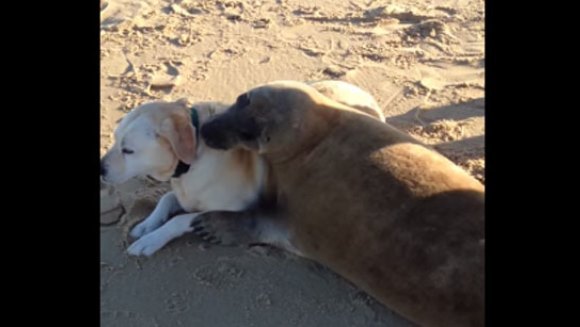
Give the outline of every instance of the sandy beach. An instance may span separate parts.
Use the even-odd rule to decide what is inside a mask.
[[[191,103],[199,101],[233,102],[237,95],[258,84],[283,79],[309,81],[338,78],[364,88],[377,99],[389,123],[430,144],[484,183],[485,67],[484,42],[484,0],[385,1],[207,0],[162,1],[158,0],[101,0],[101,154],[113,144],[113,132],[118,120],[130,109],[149,100],[187,98]],[[101,217],[101,326],[334,326],[413,326],[409,322],[383,307],[336,274],[310,261],[268,247],[234,248],[204,245],[192,235],[173,242],[149,258],[127,256],[125,251],[130,241],[126,233],[131,226],[148,215],[161,195],[169,189],[169,185],[144,179],[135,179],[113,189],[105,188],[101,191],[106,206],[119,208]]]

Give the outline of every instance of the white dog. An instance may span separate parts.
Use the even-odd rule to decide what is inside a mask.
[[[240,211],[247,208],[264,196],[270,195],[275,187],[269,177],[267,165],[259,155],[244,149],[224,151],[208,148],[198,136],[200,126],[227,109],[228,105],[212,102],[197,103],[189,109],[184,100],[173,102],[153,102],[142,105],[134,109],[123,118],[115,131],[115,144],[101,160],[101,176],[105,182],[119,184],[137,176],[149,176],[160,181],[171,181],[172,190],[162,197],[154,210],[147,218],[132,229],[129,235],[138,239],[127,249],[130,255],[151,255],[172,240],[192,230],[191,223],[200,212],[219,210]],[[340,81],[322,81],[309,84],[324,95],[336,101],[357,109],[384,122],[384,117],[375,99],[366,92],[351,84]],[[182,213],[169,220],[174,215]]]

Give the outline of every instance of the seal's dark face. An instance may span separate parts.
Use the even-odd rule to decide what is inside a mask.
[[[247,93],[239,96],[235,104],[229,108],[226,112],[216,117],[203,125],[201,129],[201,135],[208,146],[218,149],[226,150],[240,145],[253,150],[258,150],[258,141],[262,133],[263,125],[259,124],[254,111],[249,107],[250,101]]]
[[[204,125],[201,130],[201,135],[208,146],[225,150],[239,146],[256,151],[262,154],[284,151],[289,147],[296,146],[301,136],[302,123],[309,108],[313,107],[312,92],[317,92],[307,85],[299,82],[284,81],[272,83],[255,88],[239,96],[235,104],[224,113]]]

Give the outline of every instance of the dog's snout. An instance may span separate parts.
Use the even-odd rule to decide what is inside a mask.
[[[106,168],[102,160],[100,163],[100,174],[101,176],[105,176],[106,174]]]

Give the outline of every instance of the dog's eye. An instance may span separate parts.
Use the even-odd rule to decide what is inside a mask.
[[[122,153],[125,154],[133,154],[134,152],[133,150],[127,149],[123,148],[125,149],[122,149]]]

